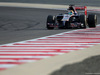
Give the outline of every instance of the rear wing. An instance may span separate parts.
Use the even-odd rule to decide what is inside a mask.
[[[87,7],[85,6],[74,6],[75,10],[84,10],[85,15],[87,15]]]

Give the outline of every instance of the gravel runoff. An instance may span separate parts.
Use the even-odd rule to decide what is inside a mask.
[[[56,71],[51,74],[52,75],[100,75],[100,54],[99,56],[95,56],[88,58],[81,62],[69,65],[66,65],[61,68],[61,69]]]

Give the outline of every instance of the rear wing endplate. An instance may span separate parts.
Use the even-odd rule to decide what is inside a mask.
[[[85,11],[85,15],[87,15],[87,7],[85,6],[74,6],[75,10],[84,10]]]

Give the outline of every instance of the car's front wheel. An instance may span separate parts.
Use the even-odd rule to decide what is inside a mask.
[[[54,25],[55,21],[54,20],[54,16],[50,15],[47,17],[47,21],[46,25],[47,29],[54,29]]]

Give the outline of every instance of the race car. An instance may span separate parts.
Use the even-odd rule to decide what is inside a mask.
[[[67,13],[57,15],[55,16],[50,15],[47,17],[47,21],[46,25],[47,29],[55,29],[53,28],[58,27],[59,29],[63,29],[78,28],[87,28],[87,27],[91,28],[96,27],[97,22],[97,18],[96,14],[88,14],[87,16],[87,7],[85,6],[78,6],[70,5],[66,12]],[[84,13],[81,13],[77,11],[80,10],[84,10]]]

